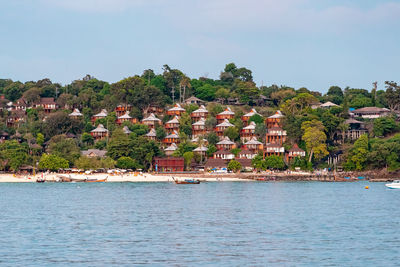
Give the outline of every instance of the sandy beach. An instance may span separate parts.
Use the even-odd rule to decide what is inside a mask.
[[[181,174],[172,176],[170,175],[158,175],[147,173],[139,174],[135,174],[111,175],[104,173],[100,173],[98,174],[92,174],[88,175],[84,174],[71,174],[71,177],[76,178],[84,179],[87,177],[90,179],[103,179],[107,177],[106,182],[173,182],[173,179],[183,180],[186,179],[191,179],[194,177],[187,176]],[[58,181],[58,176],[68,177],[70,174],[46,173],[41,173],[34,175],[0,174],[0,183],[26,183],[35,182],[43,177],[47,182],[54,182]],[[242,178],[214,176],[208,177],[204,175],[200,175],[194,178],[204,181],[211,182],[248,182],[252,180]]]

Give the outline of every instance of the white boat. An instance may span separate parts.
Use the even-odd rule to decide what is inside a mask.
[[[391,183],[385,184],[385,186],[391,189],[400,189],[400,180],[395,180]]]

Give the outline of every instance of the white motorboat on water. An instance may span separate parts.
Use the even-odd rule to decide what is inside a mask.
[[[385,184],[385,186],[391,189],[400,189],[400,180],[395,180],[391,183]]]

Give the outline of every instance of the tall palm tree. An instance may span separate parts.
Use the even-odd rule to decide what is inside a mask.
[[[187,77],[185,76],[181,79],[180,84],[180,88],[183,88],[183,93],[181,97],[182,101],[180,102],[184,102],[186,94],[186,88],[191,88],[190,79]]]

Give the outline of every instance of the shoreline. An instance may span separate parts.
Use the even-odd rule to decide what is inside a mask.
[[[330,173],[319,174],[300,172],[279,172],[275,173],[272,172],[268,173],[241,173],[237,174],[233,173],[216,174],[206,173],[178,173],[174,174],[168,173],[131,173],[119,175],[111,175],[106,173],[84,174],[39,173],[35,175],[23,174],[19,175],[10,173],[0,174],[0,183],[26,183],[35,182],[43,177],[46,182],[58,182],[57,176],[63,176],[84,179],[87,177],[91,179],[103,179],[107,177],[106,182],[174,182],[174,179],[182,180],[187,179],[198,179],[204,182],[268,182],[279,181],[296,182],[309,181],[332,182],[351,182],[358,181],[385,182],[395,180],[397,176],[388,176],[380,174],[371,175],[371,173],[362,173],[344,174],[353,177],[349,179],[341,178]],[[339,177],[343,177],[342,173]],[[357,178],[362,176],[362,179]]]

